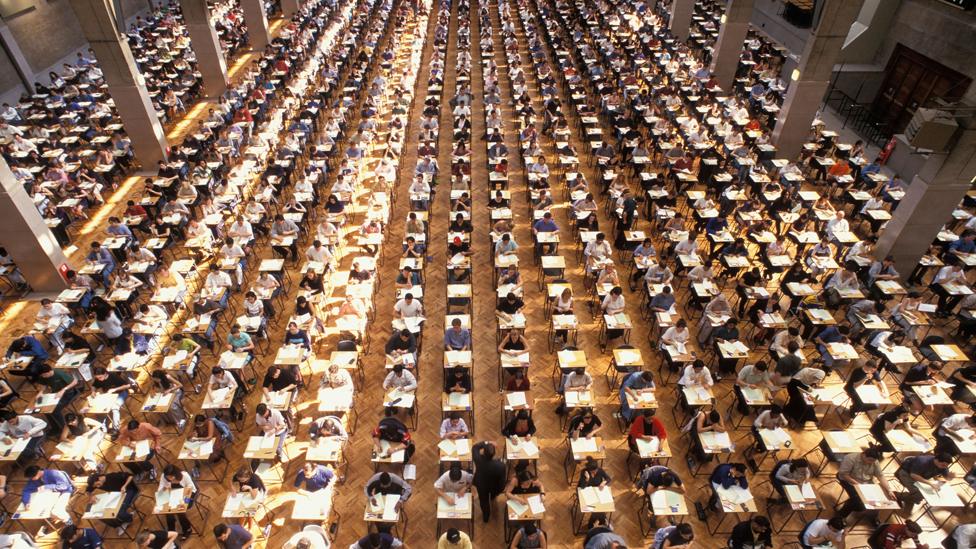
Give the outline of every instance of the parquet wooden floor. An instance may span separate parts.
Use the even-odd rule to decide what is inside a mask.
[[[554,409],[558,401],[550,376],[555,355],[549,353],[548,322],[544,315],[545,294],[536,283],[537,269],[532,260],[531,214],[527,200],[525,168],[518,155],[517,127],[512,104],[498,8],[498,0],[486,0],[494,33],[494,61],[498,64],[506,144],[511,152],[509,177],[520,262],[523,271],[529,348],[532,359],[530,374],[541,453],[538,471],[547,493],[547,514],[542,524],[552,548],[581,548],[582,537],[573,535],[570,511],[575,496],[563,468],[567,442]],[[437,447],[442,385],[442,344],[446,298],[446,232],[450,220],[449,177],[452,115],[447,104],[456,84],[458,5],[452,5],[444,83],[445,95],[440,115],[439,164],[443,177],[431,207],[430,238],[425,280],[425,342],[419,363],[419,426],[413,436],[418,449],[413,461],[418,470],[413,495],[405,508],[410,521],[403,539],[411,549],[436,547],[435,493],[432,486],[438,475]],[[364,359],[366,382],[357,386],[358,425],[347,449],[348,466],[343,484],[338,487],[334,508],[341,516],[335,546],[344,548],[367,532],[362,516],[365,499],[362,487],[372,473],[370,431],[381,415],[384,345],[388,337],[395,295],[394,281],[409,202],[406,196],[416,161],[420,113],[430,69],[436,14],[436,6],[427,27],[428,40],[424,51],[397,184],[400,196],[393,210],[380,269],[382,283],[374,299],[376,314],[371,326],[372,344]],[[473,103],[472,108],[473,295],[472,312],[475,439],[502,442],[494,311],[496,293],[492,281],[493,260],[489,233],[488,184],[486,165],[482,61],[478,44],[480,33],[477,4],[470,7]],[[554,215],[564,234],[559,253],[567,260],[566,278],[577,297],[577,314],[581,322],[578,347],[586,352],[595,382],[596,414],[603,420],[607,454],[604,466],[612,478],[617,511],[613,516],[613,527],[635,547],[649,546],[651,539],[642,538],[636,516],[640,503],[626,466],[628,450],[613,415],[618,407],[617,392],[609,389],[602,375],[611,359],[598,348],[598,322],[585,308],[586,293],[569,226],[568,207],[557,187]],[[301,527],[289,520],[295,497],[290,482],[302,462],[307,441],[306,426],[313,416],[317,375],[303,393],[298,437],[290,440],[287,450],[291,459],[273,472],[283,474],[285,483],[269,483],[268,509],[273,515],[274,530],[269,540],[259,540],[255,547],[278,547]],[[204,534],[183,546],[191,548],[213,547],[211,528],[216,523],[233,471],[244,464],[242,440],[255,430],[249,414],[243,435],[229,453],[233,458],[220,482],[200,483],[212,513],[203,528]],[[670,464],[685,480],[691,502],[704,500],[708,493],[706,477],[693,478],[683,459],[687,446],[672,415],[673,393],[664,386],[657,392],[662,405],[659,416],[667,426],[675,457]],[[474,544],[481,549],[505,547],[501,515],[505,498],[499,498],[491,522],[475,521]],[[661,358],[648,341],[648,327],[637,321],[629,342],[641,351],[651,370],[657,371]],[[543,112],[539,89],[529,65],[526,35],[517,20],[519,47],[536,112]],[[10,309],[4,319],[6,331],[31,325],[36,303]],[[709,548],[725,547],[725,535],[712,536],[694,515],[688,518],[697,533],[694,547]],[[829,484],[835,469],[829,468],[818,480],[828,513],[839,494],[838,486]],[[801,455],[821,441],[817,430],[794,433],[795,455]],[[639,295],[624,288],[630,318],[639,319]],[[346,271],[356,252],[349,234],[340,272]],[[319,357],[328,357],[336,342],[332,335],[315,347]],[[716,390],[723,412],[731,401],[728,381]],[[583,155],[581,169],[591,183],[599,179]],[[284,321],[272,325],[271,342],[281,341]],[[766,513],[765,488],[755,488],[761,512]],[[794,534],[775,536],[777,548],[796,539]],[[864,544],[864,532],[850,536],[848,547]],[[540,138],[544,153],[551,155],[555,151],[550,139]],[[199,408],[199,397],[187,396],[187,410]],[[780,509],[770,515],[777,527],[786,517]],[[922,539],[931,543],[941,541],[940,533],[927,533]],[[573,132],[573,144],[580,152],[589,149]],[[256,390],[246,401],[251,411],[259,400]],[[598,214],[602,229],[611,227],[602,209]],[[765,480],[765,473],[751,475],[753,487]],[[106,547],[131,547],[130,542],[109,542]],[[167,447],[178,447],[181,438],[173,435]],[[275,345],[261,362],[271,364]],[[294,295],[288,296],[285,315],[289,314]],[[352,215],[361,214],[365,194]],[[618,260],[617,266],[623,277],[627,266]],[[732,438],[748,437],[748,431],[738,431]],[[151,504],[143,500],[139,508],[151,510]],[[854,427],[867,429],[863,417]],[[637,228],[651,230],[646,219]],[[264,249],[261,257],[270,257],[270,249]],[[157,527],[151,515],[146,524]]]

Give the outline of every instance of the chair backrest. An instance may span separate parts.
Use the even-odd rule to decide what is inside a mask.
[[[337,343],[336,350],[344,352],[357,351],[357,345],[355,341],[351,340],[342,340]]]

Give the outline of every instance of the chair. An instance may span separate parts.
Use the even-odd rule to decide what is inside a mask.
[[[621,373],[625,376],[634,372],[639,371],[639,368],[627,366],[621,366],[617,365],[616,359],[612,358],[605,372],[605,376],[607,381],[608,387],[611,391],[615,390]],[[622,344],[617,347],[617,349],[635,349],[634,346],[627,344]],[[611,375],[611,369],[613,370]]]

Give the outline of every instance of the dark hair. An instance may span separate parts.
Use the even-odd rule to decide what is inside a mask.
[[[64,527],[60,533],[60,538],[63,540],[70,540],[76,535],[78,531],[78,527],[73,524]]]
[[[215,537],[219,538],[228,532],[229,528],[225,524],[221,523],[214,526],[213,531]]]

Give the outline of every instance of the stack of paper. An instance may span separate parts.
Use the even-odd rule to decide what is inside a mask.
[[[596,439],[592,438],[580,437],[572,441],[572,449],[575,454],[590,454],[598,452],[599,448]]]
[[[514,392],[510,393],[507,393],[506,396],[507,405],[512,408],[518,408],[523,407],[527,405],[526,396],[524,392]]]
[[[661,444],[660,439],[656,437],[653,437],[649,439],[640,438],[636,439],[639,455],[645,456],[654,454],[660,451]]]
[[[450,392],[448,398],[448,403],[449,407],[454,408],[469,408],[471,403],[470,394],[466,393]]]
[[[731,440],[729,434],[726,432],[719,432],[710,431],[699,433],[702,443],[706,448],[716,450],[725,449],[731,447]]]

